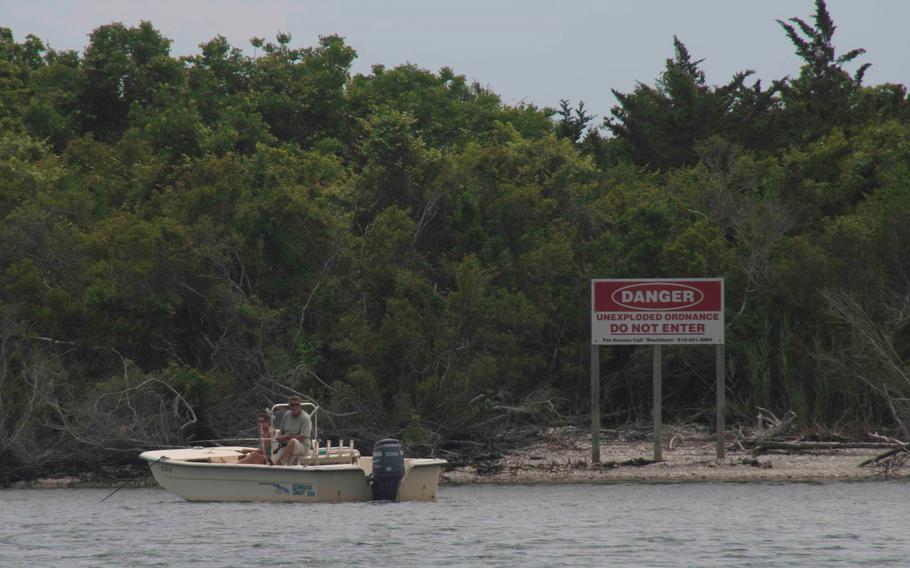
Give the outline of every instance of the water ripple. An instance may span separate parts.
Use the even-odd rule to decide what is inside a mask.
[[[286,566],[636,566],[715,566],[722,567],[818,565],[831,566],[903,566],[910,553],[902,528],[910,510],[908,483],[890,482],[827,484],[716,484],[666,485],[466,486],[441,488],[437,503],[306,505],[255,503],[188,503],[159,489],[125,489],[105,503],[98,502],[110,491],[78,489],[0,491],[0,563],[4,566],[150,566],[191,565],[201,567],[253,565]]]

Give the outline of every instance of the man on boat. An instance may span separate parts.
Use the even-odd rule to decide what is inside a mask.
[[[272,454],[272,462],[277,465],[285,465],[294,457],[303,457],[309,454],[310,448],[310,437],[312,429],[312,424],[309,416],[302,411],[300,397],[295,395],[289,398],[289,411],[285,412],[280,419],[278,434],[275,438],[279,445],[277,452]]]

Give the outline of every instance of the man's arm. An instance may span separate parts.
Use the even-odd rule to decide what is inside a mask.
[[[285,434],[283,433],[276,438],[284,445],[292,439],[296,439],[301,442],[303,442],[309,439],[311,435],[302,433],[292,434]],[[307,420],[306,422],[310,427],[310,431],[312,431],[311,421]]]
[[[296,439],[299,441],[303,441],[309,438],[307,435],[301,434],[282,434],[276,438],[283,444],[285,444],[292,439]]]

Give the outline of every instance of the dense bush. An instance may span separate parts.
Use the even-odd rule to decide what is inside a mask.
[[[902,85],[864,86],[862,65],[851,75],[844,69],[862,50],[836,55],[832,42],[834,27],[821,0],[813,19],[780,24],[804,64],[797,75],[765,87],[742,72],[720,87],[711,85],[680,39],[657,82],[623,93],[603,129],[592,128],[583,107],[554,109],[504,105],[496,94],[445,68],[435,73],[409,65],[350,76],[354,52],[340,37],[323,37],[314,47],[294,48],[285,34],[250,58],[218,36],[191,57],[171,57],[170,44],[149,22],[132,29],[114,23],[95,30],[84,53],[54,51],[32,36],[17,44],[10,30],[0,30],[0,450],[5,472],[65,455],[134,455],[137,448],[250,433],[255,410],[299,390],[327,406],[322,428],[362,436],[399,435],[414,447],[442,448],[489,438],[502,429],[587,413],[589,279],[616,277],[726,277],[729,398],[736,416],[749,416],[756,406],[796,411],[803,424],[894,426],[907,414],[910,327],[910,102]],[[615,421],[647,418],[650,395],[647,351],[618,347],[604,352],[603,410]],[[667,407],[679,417],[711,410],[712,353],[680,347],[666,351]]]

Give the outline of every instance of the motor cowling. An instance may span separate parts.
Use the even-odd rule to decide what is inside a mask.
[[[405,471],[403,451],[400,442],[396,439],[387,438],[376,442],[373,448],[373,464],[372,487],[373,500],[384,500],[393,501],[397,500],[400,483],[404,476]]]

